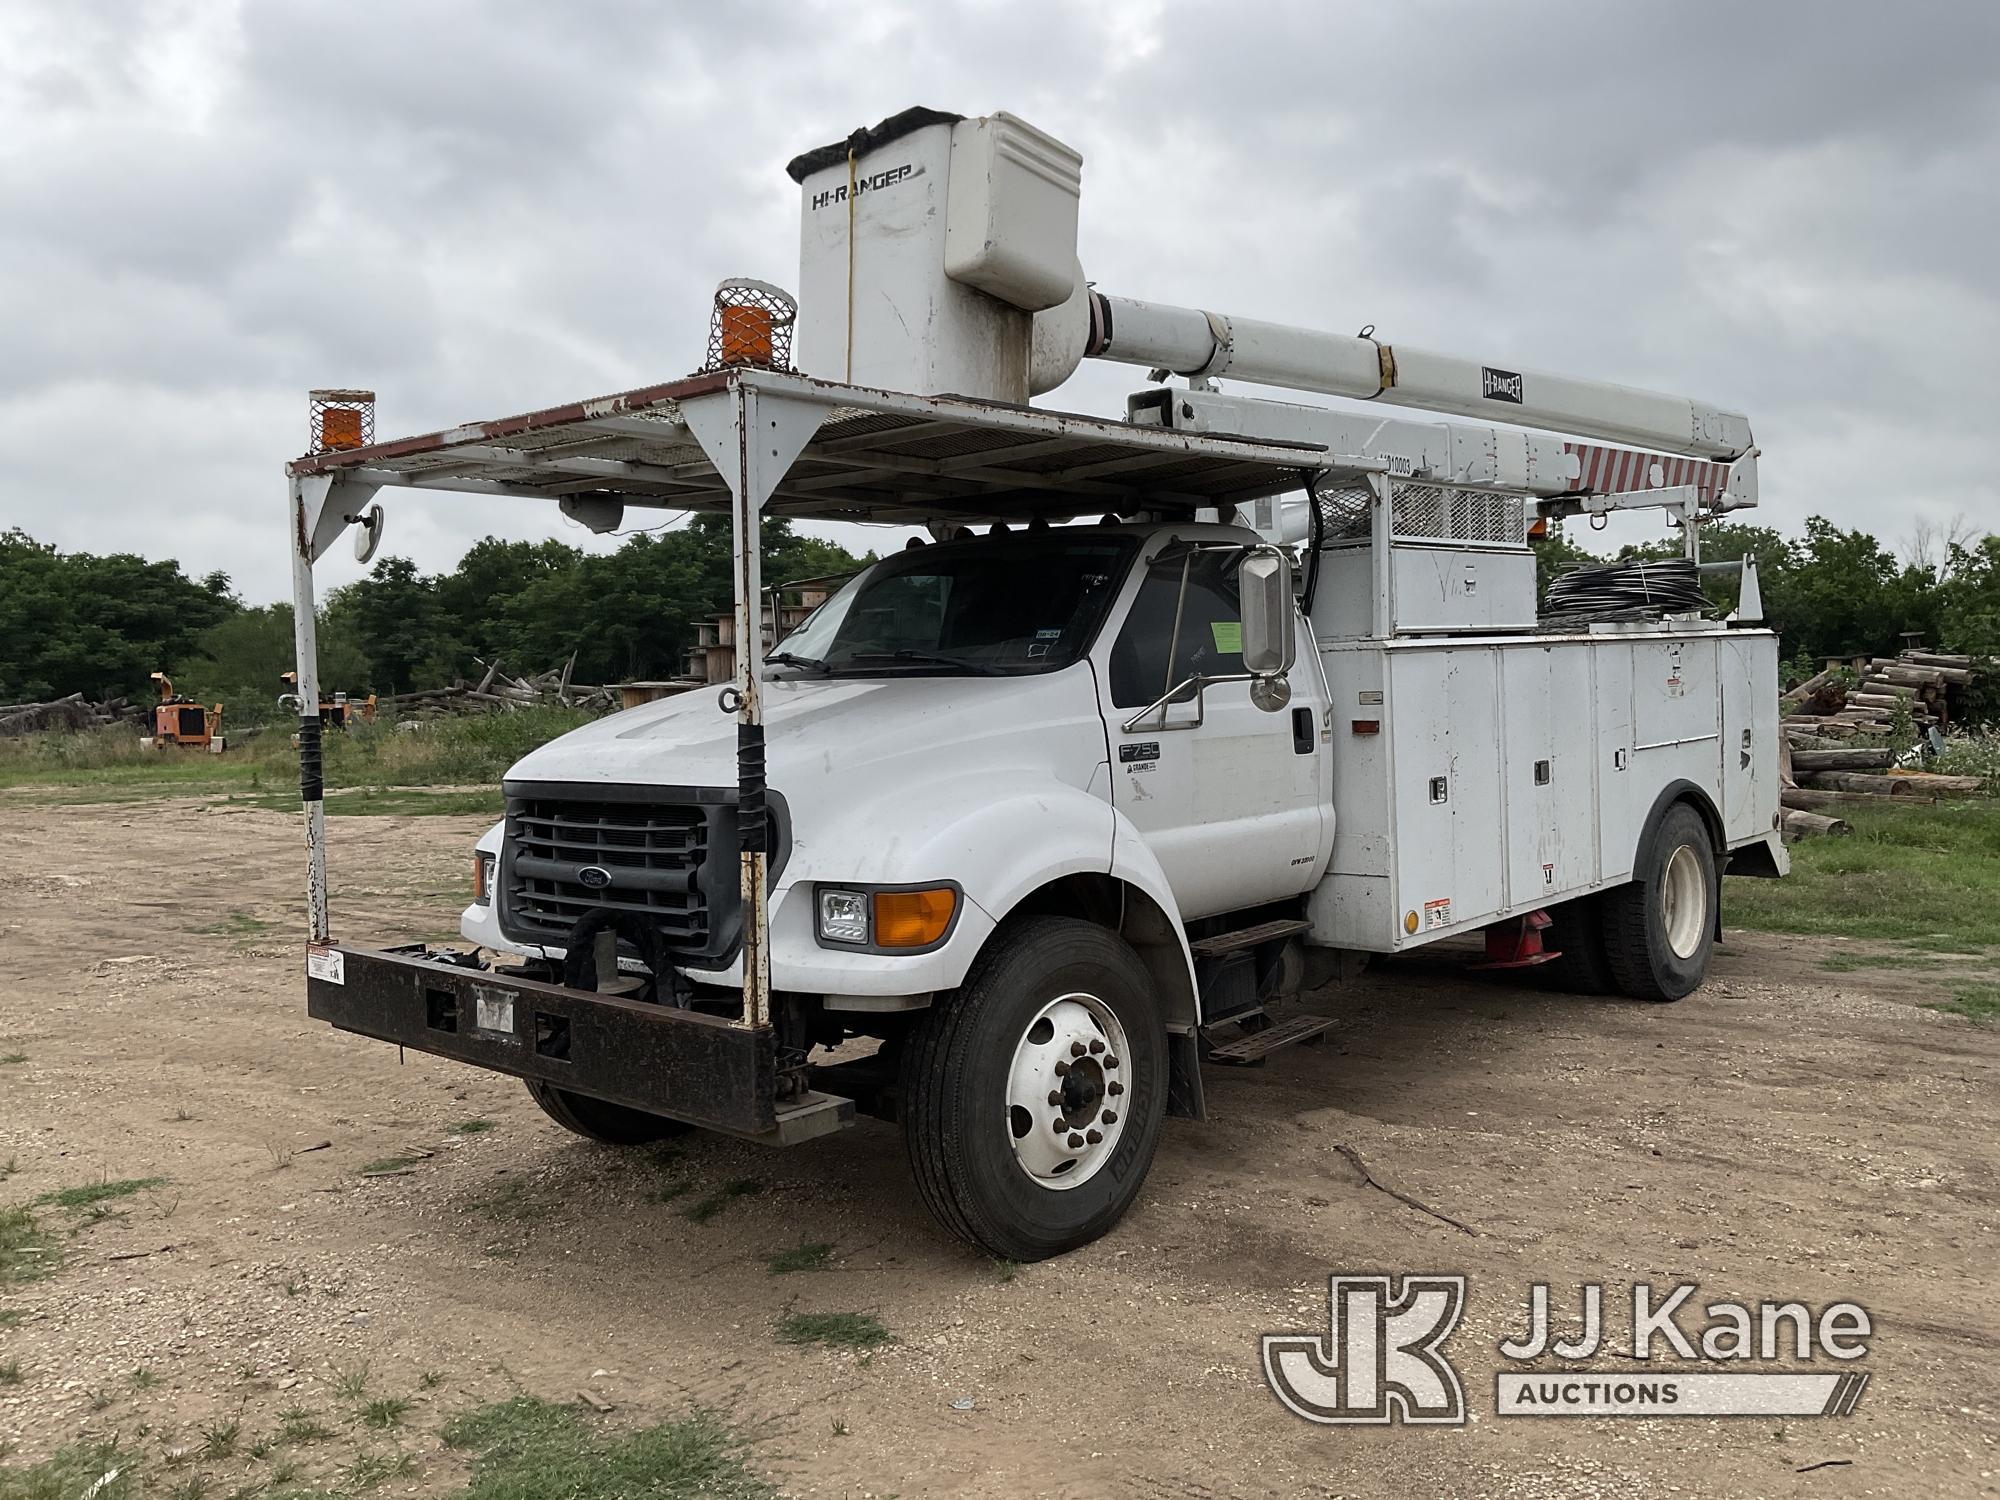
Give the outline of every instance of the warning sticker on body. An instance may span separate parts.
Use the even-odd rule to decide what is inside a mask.
[[[335,949],[313,946],[307,948],[307,969],[309,978],[344,986],[344,955]]]
[[[1425,902],[1423,908],[1423,926],[1427,930],[1449,926],[1452,921],[1452,903],[1450,897]]]

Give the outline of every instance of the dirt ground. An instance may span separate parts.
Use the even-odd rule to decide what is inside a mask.
[[[59,1274],[1,1291],[0,1361],[19,1360],[19,1381],[0,1384],[0,1432],[28,1462],[85,1433],[125,1433],[227,1494],[269,1466],[239,1451],[303,1406],[335,1431],[295,1450],[307,1480],[328,1485],[362,1451],[415,1455],[381,1494],[448,1492],[465,1474],[435,1433],[450,1414],[520,1392],[614,1407],[609,1422],[642,1424],[707,1406],[745,1434],[753,1467],[795,1495],[1955,1496],[2000,1493],[2000,1032],[1922,1008],[1924,973],[1819,970],[1825,943],[1732,934],[1707,987],[1673,1007],[1574,998],[1411,959],[1311,1001],[1345,1020],[1326,1046],[1288,1050],[1262,1069],[1209,1074],[1210,1122],[1170,1121],[1147,1191],[1118,1232],[1058,1262],[1000,1267],[937,1231],[914,1194],[896,1132],[873,1122],[786,1153],[702,1137],[677,1161],[580,1142],[546,1121],[515,1082],[332,1031],[305,1018],[300,954],[302,847],[291,817],[180,801],[60,808],[0,794],[0,1052],[26,1057],[0,1068],[0,1207],[73,1186],[140,1177],[165,1182],[90,1210],[36,1209],[67,1255]],[[1516,1420],[1492,1416],[1496,1341],[1519,1326],[1529,1283],[1548,1280],[1573,1319],[1577,1283],[1642,1279],[1743,1299],[1858,1300],[1876,1316],[1866,1397],[1849,1419]],[[1464,1429],[1314,1427],[1282,1410],[1259,1373],[1259,1333],[1326,1328],[1326,1276],[1341,1271],[1466,1272],[1471,1306],[1450,1344],[1477,1419]],[[337,818],[331,840],[336,932],[350,942],[451,936],[479,819]],[[778,1343],[773,1323],[788,1310],[873,1313],[897,1338],[872,1356]],[[365,1368],[368,1393],[413,1403],[394,1429],[359,1426],[337,1384]],[[765,1259],[805,1240],[834,1246],[826,1269],[778,1277]],[[1368,1185],[1337,1147],[1345,1143],[1385,1181],[1471,1227],[1465,1233]],[[746,1178],[762,1185],[702,1223],[683,1212],[698,1195]],[[240,1421],[238,1455],[203,1461],[202,1427]],[[414,1149],[428,1153],[395,1175],[362,1177],[363,1166]]]

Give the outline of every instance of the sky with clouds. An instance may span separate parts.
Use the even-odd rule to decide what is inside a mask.
[[[699,363],[711,288],[727,274],[795,283],[798,199],[783,162],[916,102],[968,114],[1011,109],[1085,155],[1081,250],[1086,273],[1108,291],[1345,331],[1372,322],[1392,341],[1680,392],[1749,412],[1762,448],[1763,521],[1794,532],[1815,512],[1895,541],[1922,518],[2000,525],[2000,487],[1983,456],[2000,346],[2000,6],[1975,3],[1623,3],[1619,0],[1361,3],[741,3],[8,0],[0,24],[0,522],[67,549],[130,550],[228,574],[253,603],[288,593],[281,464],[304,447],[308,387],[361,384],[377,390],[382,437],[668,380]],[[478,535],[553,536],[604,547],[536,502],[392,494],[389,549],[444,568]],[[1045,401],[1114,413],[1139,372],[1098,365]],[[320,567],[326,585],[357,575],[344,547]]]

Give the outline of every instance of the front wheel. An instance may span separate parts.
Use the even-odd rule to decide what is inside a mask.
[[[536,1080],[525,1081],[531,1097],[552,1120],[582,1137],[608,1145],[629,1145],[647,1143],[686,1133],[695,1128],[676,1120],[581,1094]]]
[[[906,1143],[918,1189],[935,1216],[952,1231],[996,1256],[1027,1263],[1089,1243],[1111,1229],[1135,1199],[1153,1160],[1166,1104],[1167,1049],[1164,1025],[1143,964],[1115,933],[1078,919],[1039,917],[1020,921],[994,939],[963,987],[922,1014],[905,1052],[903,1082]]]
[[[1603,893],[1600,907],[1606,958],[1621,993],[1646,1001],[1676,1001],[1702,984],[1713,947],[1720,893],[1717,855],[1704,819],[1687,803],[1676,803],[1665,814],[1641,857],[1632,882]]]

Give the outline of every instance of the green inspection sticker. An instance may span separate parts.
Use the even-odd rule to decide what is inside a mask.
[[[1213,621],[1210,626],[1215,647],[1219,652],[1231,654],[1240,654],[1242,649],[1242,629],[1239,621]]]

